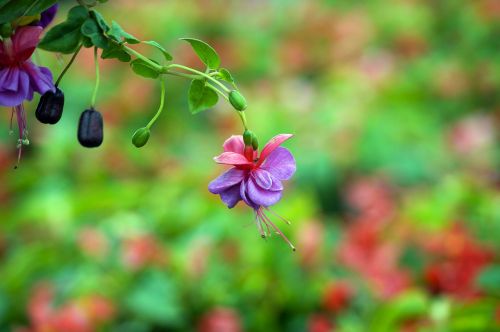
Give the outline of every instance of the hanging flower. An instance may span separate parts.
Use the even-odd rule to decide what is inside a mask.
[[[19,157],[20,159],[22,145],[28,143],[27,138],[27,127],[25,114],[22,102],[25,100],[32,100],[35,91],[43,95],[48,91],[55,91],[51,72],[48,68],[36,66],[30,59],[37,46],[42,31],[42,27],[36,26],[25,26],[17,29],[11,37],[7,38],[0,42],[0,105],[13,108],[13,116],[15,112],[19,130]]]
[[[245,143],[241,135],[231,137],[223,144],[224,152],[213,159],[218,163],[232,165],[231,168],[209,184],[208,188],[211,193],[220,195],[221,199],[229,208],[233,208],[241,199],[255,211],[256,221],[260,233],[263,238],[271,234],[270,226],[294,249],[294,247],[286,237],[275,225],[264,212],[268,211],[282,220],[289,223],[268,208],[275,204],[281,199],[283,188],[282,181],[290,179],[296,171],[296,164],[293,156],[289,150],[279,146],[293,135],[288,134],[280,134],[270,140],[258,156],[257,146]]]

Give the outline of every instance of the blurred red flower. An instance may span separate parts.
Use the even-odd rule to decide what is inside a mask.
[[[338,313],[340,311],[344,309],[349,305],[354,294],[354,290],[348,282],[344,281],[337,281],[327,286],[323,296],[323,304],[326,309],[334,313]]]
[[[310,332],[329,332],[334,331],[334,327],[332,322],[324,315],[320,314],[314,314],[309,317],[309,319],[307,325],[307,331]]]
[[[431,238],[427,237],[424,243],[424,247],[432,256],[434,261],[426,267],[424,274],[425,281],[430,290],[435,293],[446,293],[459,298],[467,299],[476,297],[480,293],[475,285],[475,280],[479,272],[491,262],[493,258],[493,253],[487,248],[481,245],[472,238],[465,228],[459,225],[455,225],[450,229],[440,233]]]
[[[28,306],[28,314],[31,325],[30,327],[17,329],[18,332],[45,332],[49,331],[54,332],[92,332],[97,330],[100,324],[104,323],[112,319],[115,314],[115,306],[111,301],[98,295],[91,295],[75,300],[67,302],[59,307],[55,307],[54,302],[54,287],[47,283],[42,283],[35,288],[30,298]]]
[[[78,245],[83,252],[88,255],[97,258],[102,258],[107,255],[108,249],[108,243],[107,239],[101,231],[95,228],[91,227],[84,227],[78,234],[78,239],[77,241]]]
[[[354,224],[346,231],[345,236],[338,249],[338,255],[340,262],[362,275],[365,279],[369,281],[377,295],[386,298],[396,295],[410,285],[410,279],[409,274],[398,266],[398,262],[401,251],[401,247],[382,239],[380,232],[375,224],[367,222],[359,222]]]
[[[359,178],[349,184],[345,192],[345,198],[350,207],[354,209],[356,213],[356,221],[365,221],[382,226],[384,224],[393,216],[395,209],[394,200],[389,185],[382,180],[377,178]]]
[[[147,234],[142,235],[138,235],[124,240],[123,247],[123,261],[126,267],[132,270],[136,270],[148,265],[155,264],[162,265],[166,264],[167,258],[162,246],[154,236]]]
[[[300,250],[298,251],[302,265],[309,267],[317,266],[321,265],[321,251],[324,244],[324,226],[321,222],[315,221],[311,221],[301,225],[301,226],[298,232],[298,247]]]
[[[495,141],[495,130],[494,119],[488,116],[475,114],[477,115],[467,116],[454,124],[449,133],[449,142],[452,149],[458,154],[467,155],[475,151],[482,150],[493,145]]]
[[[238,332],[242,331],[241,320],[239,314],[234,310],[230,308],[224,308],[215,308],[208,312],[203,316],[199,322],[198,327],[198,332]]]

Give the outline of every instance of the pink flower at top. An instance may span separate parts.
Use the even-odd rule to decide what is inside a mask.
[[[266,145],[260,154],[250,146],[246,146],[241,135],[231,137],[223,144],[224,152],[213,159],[218,163],[234,166],[211,182],[208,187],[211,193],[220,195],[221,199],[229,208],[233,208],[241,199],[255,211],[258,229],[262,237],[271,234],[269,226],[275,229],[289,244],[293,248],[293,246],[283,233],[279,230],[264,212],[266,210],[278,216],[268,208],[277,203],[282,197],[283,186],[282,182],[291,178],[295,172],[296,168],[295,160],[290,151],[279,145],[293,136],[290,134],[280,134],[271,139]],[[267,233],[263,227],[267,227]]]
[[[36,66],[30,59],[37,46],[43,29],[41,26],[24,26],[16,29],[15,33],[10,37],[0,41],[0,106],[12,107],[12,118],[15,112],[19,130],[18,151],[18,163],[20,159],[22,151],[22,146],[28,144],[26,115],[22,104],[24,100],[32,100],[35,91],[42,95],[49,91],[55,91],[52,75],[48,68]]]
[[[54,85],[52,79],[52,75],[49,69],[35,65],[30,59],[38,44],[43,28],[38,26],[25,26],[17,29],[15,33],[10,37],[0,42],[0,105],[11,107],[18,106],[25,100],[31,100],[35,91],[42,94],[48,91],[54,91]]]

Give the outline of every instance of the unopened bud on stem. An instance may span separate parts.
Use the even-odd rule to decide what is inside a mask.
[[[150,132],[149,128],[145,127],[137,129],[133,135],[132,140],[133,145],[139,148],[145,145],[148,141],[150,136]]]
[[[247,104],[246,100],[242,94],[238,91],[236,90],[232,90],[229,94],[229,100],[231,104],[235,109],[239,111],[243,111],[247,108]]]
[[[252,132],[249,130],[245,130],[243,134],[243,141],[244,139],[245,146],[251,146],[252,144],[252,137],[254,136]]]

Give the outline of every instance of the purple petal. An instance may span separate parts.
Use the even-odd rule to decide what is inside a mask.
[[[5,69],[0,70],[0,105],[10,107],[16,106],[22,103],[29,95],[29,84],[30,80],[27,73],[14,67],[4,68]]]
[[[247,191],[247,181],[242,181],[240,187],[240,195],[242,199],[247,205],[256,210],[257,209],[259,208],[259,205],[250,200]]]
[[[270,173],[276,178],[280,180],[287,180],[292,177],[296,170],[296,163],[294,158],[290,151],[282,147],[278,147],[270,154],[261,166],[261,168],[266,170]]]
[[[276,178],[270,173],[267,171],[263,169],[256,169],[251,172],[251,174],[255,181],[258,186],[263,189],[273,191],[279,191],[283,190],[283,187],[281,181]]]
[[[2,69],[0,72],[0,91],[17,91],[19,87],[20,70],[16,67],[9,67]]]
[[[287,140],[293,136],[292,134],[280,134],[275,136],[264,146],[264,147],[259,157],[259,160],[257,166],[261,165],[272,152],[280,146],[283,142]]]
[[[48,91],[55,91],[55,87],[53,81],[52,74],[48,68],[43,67],[39,67],[30,61],[26,61],[23,65],[23,67],[30,76],[30,85],[34,90],[42,95]]]
[[[209,184],[208,189],[211,193],[216,194],[221,194],[222,192],[244,180],[245,175],[245,171],[234,168],[232,168],[227,171],[218,177]]]
[[[232,208],[241,200],[240,191],[240,186],[241,185],[237,184],[224,191],[223,190],[220,194],[221,200],[229,207],[227,208]]]
[[[39,22],[37,24],[43,28],[46,28],[53,20],[58,10],[58,6],[57,2],[56,4],[50,7],[41,13],[41,17]]]
[[[276,204],[280,200],[282,195],[282,191],[272,191],[263,189],[256,184],[252,178],[247,183],[247,194],[248,199],[257,205],[267,207]]]

